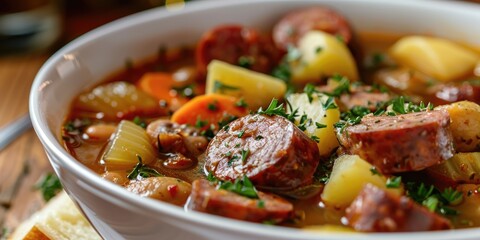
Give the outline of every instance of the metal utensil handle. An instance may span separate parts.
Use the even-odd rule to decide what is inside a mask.
[[[7,146],[14,140],[22,134],[27,130],[31,128],[32,126],[29,115],[28,114],[18,119],[6,126],[0,129],[0,151],[4,149]]]

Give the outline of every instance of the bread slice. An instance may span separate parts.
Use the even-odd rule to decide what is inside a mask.
[[[93,240],[102,239],[93,228],[66,193],[62,191],[55,197],[48,202],[47,205],[38,212],[33,215],[19,226],[8,239],[13,240],[80,240]]]

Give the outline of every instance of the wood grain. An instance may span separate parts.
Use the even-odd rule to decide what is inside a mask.
[[[0,169],[2,173],[0,176],[0,202],[2,206],[0,209],[0,223],[3,223],[3,228],[12,229],[40,208],[44,203],[38,192],[34,190],[33,186],[43,173],[52,171],[40,142],[35,134],[33,130],[29,130],[6,148],[0,152]],[[31,84],[37,72],[48,56],[44,54],[32,54],[28,55],[23,55],[0,57],[0,128],[28,113],[28,100]]]

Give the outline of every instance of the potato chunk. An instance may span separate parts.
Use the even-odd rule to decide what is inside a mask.
[[[480,152],[472,152],[470,153],[456,153],[453,157],[442,163],[431,167],[427,169],[427,173],[433,178],[439,178],[441,182],[446,180],[445,179],[452,181],[456,183],[465,183],[480,184]]]
[[[303,85],[311,81],[314,81],[324,77],[332,76],[338,74],[346,77],[353,81],[358,80],[358,73],[354,59],[348,47],[341,41],[334,36],[321,31],[311,31],[303,36],[298,42],[299,59],[290,59],[289,62],[292,72],[292,82],[298,85]]]
[[[431,37],[419,36],[408,36],[399,40],[391,47],[389,51],[392,58],[401,65],[403,65],[426,74],[440,81],[447,82],[460,79],[465,76],[472,73],[475,66],[480,60],[480,56],[473,51],[449,40]]]
[[[436,109],[449,111],[451,121],[450,126],[454,140],[456,151],[461,152],[465,152],[480,151],[480,106],[474,102],[466,101],[462,101],[446,105],[440,106],[436,108]]]
[[[138,115],[158,116],[167,114],[166,109],[160,107],[159,103],[155,98],[140,90],[133,84],[126,82],[114,82],[100,85],[94,88],[90,91],[82,94],[74,101],[74,106],[84,111],[91,112],[98,118],[109,120],[113,120],[131,118]]]
[[[305,130],[303,131],[310,137],[312,137],[318,140],[318,147],[320,155],[328,155],[338,146],[338,142],[336,136],[333,124],[340,120],[340,112],[338,108],[325,109],[324,104],[329,101],[329,97],[323,94],[312,94],[312,101],[310,102],[307,94],[304,93],[300,94],[290,94],[287,99],[291,105],[292,109],[286,109],[290,112],[292,110],[298,109],[298,116],[295,121],[297,126],[302,124],[302,115],[307,115],[304,123]]]
[[[212,60],[208,66],[208,71],[206,87],[206,94],[216,93],[233,96],[239,98],[243,98],[248,105],[248,108],[252,110],[256,110],[260,107],[266,108],[272,99],[273,98],[282,98],[286,91],[286,84],[281,80],[262,73],[253,71],[217,60]]]
[[[189,195],[191,191],[191,184],[176,178],[168,177],[151,177],[146,179],[131,181],[126,187],[126,189],[131,192],[135,193],[143,197],[148,197],[159,200],[171,203],[176,205],[181,206],[185,204]]]
[[[141,127],[130,121],[122,120],[118,126],[109,143],[104,154],[101,159],[101,163],[105,165],[107,170],[119,170],[123,169],[128,170],[134,167],[139,162],[138,157],[141,157],[143,163],[147,164],[156,159],[155,151],[145,130]]]
[[[323,200],[326,204],[330,204],[336,207],[341,207],[341,208],[349,206],[362,189],[366,183],[370,183],[382,189],[387,189],[387,191],[400,195],[403,191],[403,187],[395,188],[387,188],[386,186],[387,178],[371,171],[373,166],[356,155],[344,155],[336,159],[329,179],[325,186],[324,190],[321,196]]]

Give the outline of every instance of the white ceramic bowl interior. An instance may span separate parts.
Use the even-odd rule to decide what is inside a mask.
[[[77,203],[100,234],[106,239],[351,239],[352,235],[337,233],[310,233],[301,230],[247,223],[195,212],[186,212],[181,208],[157,201],[139,197],[103,179],[70,156],[60,142],[60,130],[72,98],[81,91],[97,83],[110,73],[123,67],[126,59],[141,60],[156,53],[160,45],[175,46],[194,43],[209,28],[224,23],[239,23],[265,30],[269,29],[282,15],[290,10],[319,4],[332,7],[346,16],[357,31],[368,31],[413,34],[428,34],[465,42],[480,46],[480,7],[472,4],[441,1],[420,1],[406,0],[398,1],[364,0],[353,1],[339,0],[245,0],[231,1],[194,1],[179,11],[171,11],[161,8],[139,13],[107,25],[84,35],[66,46],[51,57],[40,70],[33,84],[30,99],[30,112],[34,127],[45,148],[50,161],[68,193]],[[365,234],[355,235],[355,239],[446,239],[480,239],[480,229],[398,234]]]

